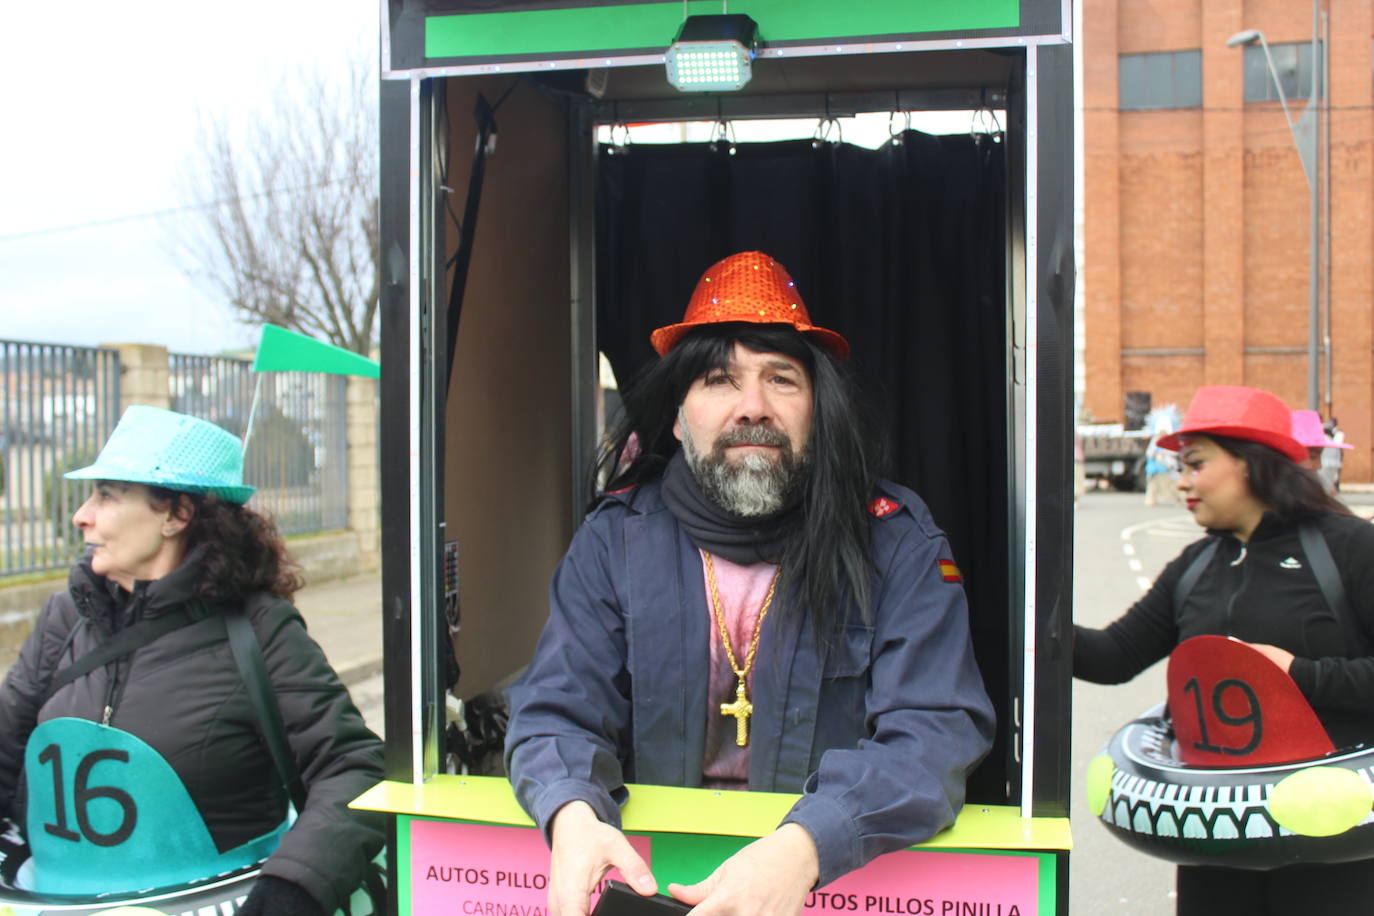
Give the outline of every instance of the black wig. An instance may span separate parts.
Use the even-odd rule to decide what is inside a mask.
[[[813,407],[808,465],[800,496],[802,522],[788,535],[782,561],[781,591],[789,597],[776,612],[787,614],[807,613],[815,634],[824,645],[834,643],[846,623],[846,596],[867,621],[870,616],[873,570],[870,552],[867,509],[883,467],[885,449],[849,377],[828,352],[789,326],[728,323],[703,326],[690,332],[662,359],[650,364],[623,395],[623,411],[613,426],[595,464],[592,486],[593,505],[602,493],[642,484],[659,478],[680,444],[672,432],[679,408],[692,384],[708,372],[728,367],[736,342],[757,353],[780,352],[804,365],[812,384]]]

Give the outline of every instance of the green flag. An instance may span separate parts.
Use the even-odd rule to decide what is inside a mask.
[[[378,362],[347,350],[271,324],[264,324],[253,367],[253,372],[300,371],[362,376],[379,379],[380,369]]]

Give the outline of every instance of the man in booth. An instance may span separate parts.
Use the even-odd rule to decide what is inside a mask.
[[[594,886],[612,866],[641,894],[655,893],[658,883],[617,827],[627,782],[801,793],[775,831],[747,845],[697,885],[669,885],[668,892],[703,913],[799,914],[809,892],[880,855],[924,840],[952,823],[963,802],[965,778],[990,747],[995,722],[971,650],[962,580],[946,540],[915,493],[878,477],[878,452],[842,366],[849,346],[839,334],[813,325],[789,273],[766,254],[744,251],[711,266],[699,281],[682,322],[656,330],[650,340],[661,358],[625,396],[625,414],[598,465],[606,486],[553,576],[550,616],[526,675],[510,690],[511,718],[505,757],[516,795],[552,845],[549,902],[552,916],[584,915]]]

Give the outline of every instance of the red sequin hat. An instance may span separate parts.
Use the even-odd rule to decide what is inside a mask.
[[[657,329],[651,335],[651,344],[660,356],[666,355],[686,333],[696,326],[732,322],[767,324],[785,324],[810,337],[842,361],[848,357],[848,342],[840,334],[813,325],[793,280],[784,267],[768,255],[754,250],[731,255],[711,266],[701,277],[689,302],[682,322]]]
[[[1212,434],[1256,442],[1272,448],[1299,463],[1307,458],[1307,449],[1291,436],[1292,422],[1289,410],[1282,400],[1267,391],[1245,386],[1212,385],[1200,387],[1195,394],[1178,432],[1159,438],[1159,447],[1169,450],[1179,450],[1182,438],[1191,434]]]

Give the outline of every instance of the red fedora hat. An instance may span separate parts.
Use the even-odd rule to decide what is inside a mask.
[[[682,322],[659,328],[651,333],[651,344],[660,356],[666,355],[686,333],[698,326],[734,322],[787,325],[812,338],[841,361],[847,358],[849,349],[847,341],[837,333],[814,325],[791,277],[783,266],[766,254],[754,250],[733,254],[711,266],[701,277],[689,302]]]
[[[1307,458],[1306,448],[1293,438],[1291,413],[1282,400],[1267,391],[1246,386],[1201,386],[1192,399],[1179,430],[1158,440],[1161,448],[1179,450],[1182,438],[1190,434],[1211,434],[1256,442],[1272,448],[1299,463]]]

